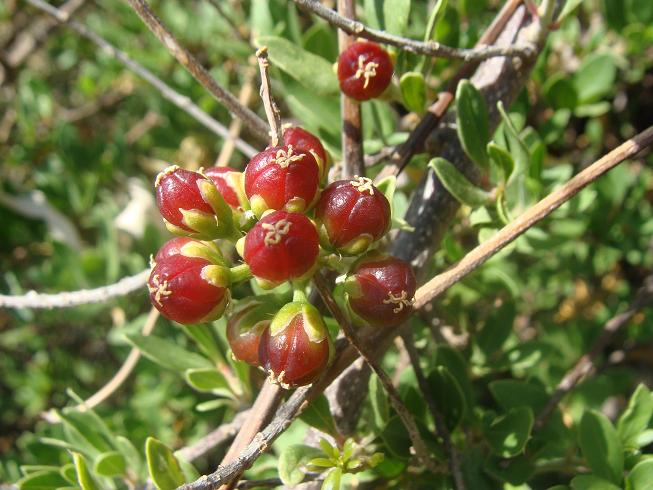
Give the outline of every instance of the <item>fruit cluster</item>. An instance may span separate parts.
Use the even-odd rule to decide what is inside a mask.
[[[333,346],[328,329],[318,310],[306,300],[305,288],[319,266],[335,266],[346,273],[337,289],[351,321],[358,325],[390,326],[399,324],[407,318],[415,290],[415,279],[408,264],[373,250],[373,246],[388,232],[391,222],[391,206],[386,196],[366,177],[337,181],[325,186],[329,157],[318,137],[301,128],[291,127],[283,130],[283,140],[255,155],[242,172],[226,167],[215,167],[195,172],[172,165],[157,176],[155,184],[157,205],[167,228],[178,237],[167,242],[154,257],[148,285],[152,304],[166,317],[183,324],[210,322],[221,317],[230,308],[226,335],[236,358],[265,370],[273,380],[288,388],[308,384],[316,380],[328,365],[333,354]],[[357,70],[343,86],[357,93],[360,100],[378,95],[388,84],[392,75],[392,63],[382,48],[360,51],[367,43],[355,43],[354,47]],[[271,289],[290,281],[294,291],[292,301],[279,304],[274,294],[244,298],[232,305],[232,285],[253,278],[262,289]],[[234,245],[243,262],[233,266],[223,253],[218,240]],[[341,70],[346,79],[346,67]]]

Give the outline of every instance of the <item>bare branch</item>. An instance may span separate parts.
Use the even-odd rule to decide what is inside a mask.
[[[41,0],[26,0],[33,6],[51,15],[60,22],[66,25],[101,48],[103,52],[112,56],[156,88],[162,96],[187,113],[217,135],[226,139],[230,138],[228,129],[197,106],[187,97],[180,94],[173,89],[147,69],[133,60],[124,52],[115,47],[80,23],[68,20],[69,17],[56,8]],[[244,154],[250,157],[257,153],[253,147],[240,139],[236,139],[234,143]]]
[[[269,75],[269,59],[267,47],[266,45],[257,50],[256,54],[261,76],[261,80],[260,95],[262,99],[270,128],[270,134],[272,146],[278,146],[283,140],[280,112],[273,98],[271,90],[271,83]]]
[[[237,413],[231,422],[222,425],[209,433],[191,445],[178,450],[175,454],[181,458],[191,462],[202,457],[212,451],[216,448],[232,440],[246,421],[250,411],[250,409]]]
[[[528,58],[535,56],[536,48],[530,44],[501,47],[497,46],[487,46],[470,49],[449,47],[433,41],[423,42],[390,34],[384,31],[373,29],[360,22],[345,17],[328,8],[317,0],[293,0],[297,5],[304,7],[338,28],[351,35],[365,38],[374,41],[395,46],[403,50],[418,54],[443,58],[479,61],[498,56]]]
[[[124,296],[144,287],[149,277],[150,269],[148,268],[135,275],[126,277],[113,284],[97,288],[51,294],[43,294],[31,291],[24,295],[15,296],[5,295],[0,295],[0,308],[8,308],[17,309],[21,308],[44,309],[73,307],[85,304],[105,302],[117,297]]]
[[[493,256],[507,245],[573,197],[585,187],[626,159],[636,155],[645,148],[653,143],[653,125],[627,141],[579,173],[560,188],[548,195],[500,230],[495,235],[472,250],[461,260],[448,270],[433,278],[417,290],[415,297],[415,308],[419,308],[443,293],[454,284],[458,282]]]
[[[589,351],[579,359],[572,369],[568,371],[556,387],[552,395],[545,406],[536,417],[534,423],[534,430],[538,430],[543,427],[563,397],[573,389],[594,367],[596,359],[614,337],[619,330],[628,324],[637,312],[653,303],[653,275],[646,277],[643,285],[637,293],[635,298],[626,310],[611,318],[604,326],[601,334]]]
[[[145,0],[126,0],[152,32],[170,52],[195,78],[212,96],[226,107],[232,115],[241,119],[257,138],[266,143],[268,139],[268,132],[266,124],[261,118],[248,108],[239,103],[238,99],[219,84],[190,52],[183,47],[155,14]]]
[[[412,442],[417,457],[428,470],[436,474],[441,473],[441,469],[436,465],[429,455],[428,449],[420,434],[416,423],[412,415],[404,403],[389,377],[363,345],[359,338],[333,297],[328,284],[321,272],[316,272],[313,281],[323,300],[332,315],[336,320],[346,337],[378,377],[383,385],[392,405],[405,427]]]

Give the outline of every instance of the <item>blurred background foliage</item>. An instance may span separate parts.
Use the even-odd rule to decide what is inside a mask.
[[[0,221],[0,290],[4,294],[63,291],[102,286],[146,268],[149,257],[167,237],[155,212],[151,181],[171,161],[190,168],[213,165],[224,143],[107,54],[65,27],[56,26],[19,67],[5,67],[0,93]],[[418,346],[427,353],[429,372],[441,364],[455,374],[467,402],[464,422],[470,435],[482,432],[483,420],[514,407],[498,394],[501,380],[540,398],[591,345],[605,321],[624,308],[653,267],[653,172],[640,162],[619,166],[448,293],[435,310],[414,317]],[[552,34],[530,80],[509,112],[530,158],[529,203],[536,200],[624,140],[653,124],[653,4],[647,0],[589,0],[579,3]],[[145,291],[105,304],[50,311],[0,310],[0,480],[15,481],[31,470],[20,465],[63,465],[71,461],[64,450],[43,442],[43,438],[69,439],[65,425],[47,423],[40,413],[72,404],[68,389],[86,399],[117,371],[144,322],[149,306]],[[261,115],[253,50],[261,36],[272,49],[274,89],[285,116],[319,135],[337,160],[341,149],[338,95],[330,90],[332,65],[337,55],[336,31],[284,0],[220,1],[228,20],[208,1],[156,0],[151,6],[218,81],[236,95],[249,85],[254,87],[250,105]],[[247,394],[231,399],[215,389],[202,392],[179,376],[197,365],[166,369],[144,358],[124,386],[96,410],[111,431],[130,440],[142,455],[146,438],[151,435],[176,450],[230,419]],[[562,458],[571,466],[577,437],[574,427],[588,409],[602,410],[612,418],[621,413],[637,382],[650,382],[653,339],[650,315],[638,314],[613,349],[611,361],[567,398],[561,423],[530,444],[533,453],[549,452],[540,465]],[[87,2],[74,16],[228,126],[230,116],[161,46],[123,1]],[[396,102],[376,101],[364,106],[365,147],[368,153],[404,140],[426,102],[407,93]],[[498,10],[501,2],[489,0],[451,0],[439,19],[432,38],[454,46],[471,47]],[[429,276],[453,263],[502,224],[493,209],[464,207],[429,265]],[[409,488],[401,475],[409,453],[396,418],[379,420],[378,401],[369,400],[359,434],[372,434],[386,460],[375,473],[394,480],[392,488]],[[374,0],[358,2],[366,23],[422,40],[433,2],[413,1],[406,26],[395,26]],[[426,74],[426,100],[432,100],[460,64],[395,52],[398,75],[414,70]],[[18,0],[6,0],[0,4],[0,42],[5,60],[18,33],[46,16]],[[210,332],[211,341],[195,342],[178,327],[161,318],[155,331],[156,337],[200,355],[207,342],[224,351],[220,325]],[[500,476],[505,467],[485,465],[472,444],[466,447],[469,475],[479,475],[476,488],[492,488],[500,480],[518,483],[521,478]],[[401,216],[411,191],[425,170],[427,159],[417,156],[400,181],[394,209]],[[557,471],[538,471],[532,459],[526,472],[533,488],[568,482],[572,476],[564,465]],[[283,39],[319,57],[307,72],[284,64]],[[399,383],[417,414],[425,411],[415,397],[415,378],[406,366]],[[275,445],[277,452],[301,440],[306,426],[301,422]],[[261,458],[252,475],[276,476],[274,458]],[[384,359],[390,372],[400,363],[393,349]],[[456,342],[457,350],[437,346],[433,336]],[[247,159],[236,150],[229,163],[242,168]],[[505,121],[493,139],[506,146]],[[321,80],[316,91],[311,85],[311,75]],[[118,480],[107,478],[103,484],[121,486]]]

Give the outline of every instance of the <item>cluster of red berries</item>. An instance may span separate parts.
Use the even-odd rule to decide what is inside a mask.
[[[152,304],[166,317],[183,324],[210,322],[222,316],[232,301],[231,286],[253,277],[263,289],[269,289],[291,280],[295,290],[293,301],[283,305],[276,304],[273,297],[251,297],[238,301],[228,321],[227,336],[235,357],[267,371],[273,380],[290,387],[312,383],[324,370],[333,354],[332,341],[319,311],[307,301],[303,291],[307,282],[328,256],[337,257],[346,265],[346,256],[355,259],[340,288],[351,320],[358,325],[396,326],[407,318],[415,290],[415,280],[409,265],[395,258],[368,249],[389,231],[391,220],[391,207],[385,195],[366,177],[336,181],[323,188],[327,175],[329,157],[318,137],[298,127],[285,128],[280,145],[266,148],[251,159],[244,172],[225,167],[216,167],[196,172],[171,166],[158,175],[155,183],[157,204],[167,228],[178,237],[166,243],[152,260],[152,269],[148,285]],[[357,68],[350,76],[341,58],[342,86],[361,99],[378,95],[387,85],[392,74],[392,65],[386,52],[372,43],[357,43],[352,46]],[[232,267],[217,245],[220,238],[234,244],[244,263]],[[360,50],[363,44],[377,47],[371,51]]]

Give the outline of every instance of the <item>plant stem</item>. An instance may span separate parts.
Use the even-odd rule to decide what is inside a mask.
[[[260,95],[263,101],[268,122],[271,130],[270,134],[272,146],[278,146],[283,139],[282,129],[280,116],[280,112],[272,96],[271,89],[271,84],[269,74],[269,60],[267,46],[262,46],[256,53],[256,55],[260,71],[261,81]]]

